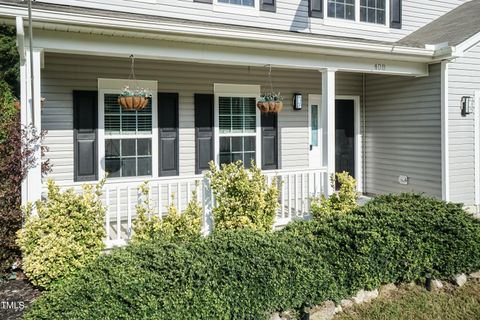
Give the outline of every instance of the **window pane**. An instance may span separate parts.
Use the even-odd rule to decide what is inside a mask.
[[[314,146],[318,146],[318,105],[312,105],[311,108],[311,145]]]
[[[134,158],[124,158],[126,159],[122,159],[122,171],[121,176],[123,177],[136,176],[136,159]]]
[[[228,137],[221,137],[220,140],[220,153],[225,152],[229,153],[231,151],[230,144],[230,138]]]
[[[120,159],[118,158],[116,159],[105,159],[105,170],[108,174],[108,177],[120,177]]]
[[[336,3],[328,1],[328,17],[335,17],[335,4]]]
[[[121,143],[121,147],[122,151],[121,152],[122,156],[135,156],[136,154],[136,140],[134,139],[123,139]]]
[[[105,156],[108,157],[116,157],[120,156],[120,140],[116,140],[108,139],[105,142]]]
[[[137,142],[137,153],[139,156],[142,155],[152,155],[151,148],[151,140],[149,139],[138,139]]]
[[[355,20],[355,7],[353,6],[347,6],[346,9],[346,19],[349,20]]]
[[[244,150],[247,151],[255,151],[255,143],[256,145],[255,137],[245,137],[244,140]]]
[[[251,153],[246,153],[244,159],[245,159],[244,161],[245,167],[249,168],[251,165],[252,161],[255,162],[255,153],[253,152],[249,152]]]
[[[232,144],[231,151],[234,152],[242,152],[243,150],[243,138],[241,137],[232,137],[231,140],[232,141],[231,146]]]
[[[226,154],[221,153],[220,156],[220,164],[226,164],[231,163],[231,155],[230,153]]]
[[[143,158],[138,158],[138,176],[145,176],[150,175],[152,174],[151,170],[152,166],[151,161],[151,157],[141,157]]]
[[[232,4],[236,5],[249,6],[253,7],[254,5],[254,0],[218,0],[219,3],[223,3]]]
[[[231,158],[232,158],[232,162],[234,162],[239,161],[239,160],[243,162],[243,154],[241,153],[232,153]],[[245,165],[245,162],[244,163]]]
[[[231,133],[254,133],[256,130],[256,98],[230,97],[219,97],[219,129],[221,134]]]

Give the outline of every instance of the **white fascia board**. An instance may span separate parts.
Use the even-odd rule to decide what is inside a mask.
[[[304,53],[258,49],[189,43],[174,41],[154,41],[142,39],[113,37],[76,33],[36,30],[34,45],[48,52],[105,56],[128,57],[132,54],[137,58],[205,63],[213,64],[230,65],[260,66],[271,65],[271,67],[317,70],[327,68],[348,72],[405,75],[410,76],[424,76],[428,74],[428,67],[427,63],[398,61],[394,60],[361,58]]]
[[[393,58],[397,55],[399,60],[420,58],[425,62],[432,58],[434,51],[428,49],[399,46],[392,44],[374,44],[366,42],[352,41],[343,39],[321,38],[312,38],[294,34],[276,34],[266,31],[246,30],[242,28],[229,27],[225,28],[213,26],[168,22],[159,22],[136,20],[126,20],[122,18],[88,15],[76,13],[60,12],[42,9],[34,9],[35,22],[62,24],[105,28],[110,29],[124,29],[135,30],[138,36],[140,32],[150,33],[154,32],[173,35],[180,40],[185,36],[219,39],[228,39],[236,41],[247,41],[252,45],[256,42],[264,47],[268,44],[286,44],[298,46],[312,46],[320,48],[326,48],[361,51],[365,56],[368,52],[388,54]],[[5,16],[26,16],[27,12],[25,8],[8,5],[0,5],[0,12]]]

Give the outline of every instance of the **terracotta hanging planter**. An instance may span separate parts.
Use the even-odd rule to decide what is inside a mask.
[[[261,112],[266,113],[270,112],[273,113],[277,113],[283,110],[283,102],[281,101],[260,101],[258,102],[257,103],[257,107]]]
[[[17,110],[20,111],[21,109],[21,105],[20,100],[16,99],[14,101],[14,105]]]
[[[143,96],[119,96],[118,98],[118,102],[120,106],[122,106],[124,110],[129,111],[139,111],[143,109],[147,106],[149,101],[147,97]]]

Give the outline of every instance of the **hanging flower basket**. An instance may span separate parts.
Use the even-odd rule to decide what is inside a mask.
[[[143,109],[148,105],[149,101],[148,97],[142,96],[119,96],[118,99],[118,103],[125,109],[123,110],[132,111],[138,111]]]
[[[270,94],[268,95],[262,95],[257,103],[257,107],[261,112],[266,113],[270,112],[273,113],[277,113],[282,111],[283,107],[283,97],[279,94]]]
[[[15,98],[14,101],[14,105],[16,109],[20,111],[21,109],[21,105],[20,100],[19,100]]]
[[[129,86],[125,86],[121,92],[121,93],[117,100],[120,106],[122,106],[124,110],[129,111],[139,111],[143,109],[148,105],[151,95],[148,91],[144,89],[130,90]]]
[[[135,60],[133,55],[131,55],[131,68],[129,78],[130,81],[134,83],[135,89],[131,89],[128,85],[124,86],[117,100],[120,106],[126,111],[139,111],[145,108],[148,104],[149,100],[152,96],[151,92],[143,88],[139,88],[138,83],[135,76]]]

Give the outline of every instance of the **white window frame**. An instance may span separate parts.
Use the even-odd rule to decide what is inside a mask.
[[[219,123],[219,97],[232,97],[253,98],[257,101],[260,96],[261,89],[259,85],[226,84],[214,84],[214,154],[215,164],[218,166],[220,162],[220,136],[226,136],[230,137],[235,136],[255,136],[255,161],[257,166],[261,167],[261,114],[258,108],[255,108],[256,112],[256,128],[255,133],[232,133],[220,134]]]
[[[134,181],[140,178],[153,178],[158,177],[158,160],[159,154],[158,147],[158,112],[157,81],[138,80],[134,84],[132,80],[124,79],[98,79],[98,157],[99,179],[105,178],[105,139],[143,139],[141,138],[151,139],[152,153],[152,175],[146,176],[118,177],[109,178],[109,180],[118,181]],[[152,130],[151,134],[105,134],[105,109],[104,100],[105,94],[119,94],[121,90],[126,84],[132,88],[137,85],[151,91],[152,95]]]
[[[331,17],[328,16],[328,0],[323,1],[324,23],[326,25],[337,26],[339,27],[352,28],[370,31],[377,31],[390,33],[390,29],[389,25],[390,19],[390,0],[385,0],[385,24],[379,24],[367,22],[360,21],[360,0],[355,0],[355,20],[349,20]]]
[[[254,16],[259,16],[260,14],[259,6],[260,4],[260,0],[254,0],[254,7],[241,5],[226,3],[219,2],[219,0],[213,0],[213,10],[219,12],[229,13],[234,14],[238,14]]]

